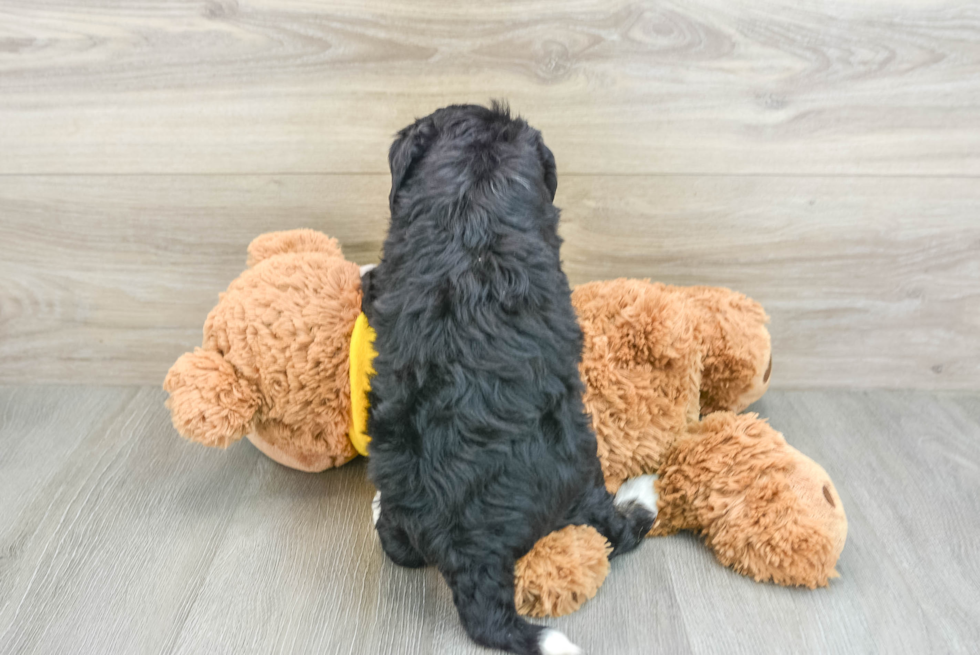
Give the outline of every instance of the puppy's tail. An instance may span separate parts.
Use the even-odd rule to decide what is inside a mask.
[[[471,639],[483,646],[521,655],[581,655],[582,651],[558,631],[531,624],[519,616],[516,609],[514,595],[513,562],[508,566],[505,561],[489,562],[484,555],[469,566],[453,571],[443,571],[444,576],[452,591],[455,605],[464,628]]]

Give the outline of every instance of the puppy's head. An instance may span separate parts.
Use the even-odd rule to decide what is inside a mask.
[[[558,189],[554,156],[544,144],[540,133],[520,118],[512,118],[506,105],[495,102],[489,108],[477,105],[452,105],[436,111],[400,131],[389,152],[392,183],[389,199],[393,220],[400,208],[421,200],[430,206],[441,201],[451,203],[475,196],[495,197],[510,196],[519,198],[525,206],[529,203],[551,204]]]

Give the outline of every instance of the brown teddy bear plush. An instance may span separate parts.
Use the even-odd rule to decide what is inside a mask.
[[[581,369],[607,487],[614,493],[624,484],[655,484],[659,513],[650,535],[665,535],[684,529],[698,532],[722,563],[757,580],[811,587],[827,585],[846,538],[846,517],[833,484],[820,466],[788,445],[783,437],[755,415],[736,414],[764,394],[772,371],[767,317],[756,302],[728,290],[704,287],[683,288],[626,279],[585,284],[572,294],[585,337]],[[206,445],[225,447],[244,435],[276,462],[305,471],[320,471],[343,464],[366,450],[363,429],[371,350],[361,310],[360,268],[345,260],[336,241],[309,229],[262,235],[249,246],[249,267],[225,292],[206,320],[202,347],[177,359],[164,382],[175,427],[182,435]],[[543,537],[516,565],[516,603],[522,614],[556,617],[573,611],[595,594],[609,572],[608,545],[593,527],[570,526]]]
[[[341,465],[358,455],[347,435],[352,418],[349,373],[350,336],[361,307],[360,268],[344,259],[337,241],[311,229],[264,234],[253,241],[248,248],[248,269],[219,296],[219,303],[206,318],[202,347],[181,356],[171,368],[164,383],[175,429],[187,438],[209,446],[226,447],[245,435],[263,453],[285,466],[313,473]]]
[[[572,293],[585,339],[581,369],[586,386],[585,405],[592,416],[607,487],[613,493],[629,478],[657,473],[658,517],[650,534],[663,535],[686,529],[699,532],[721,562],[759,581],[770,580],[783,585],[824,586],[836,573],[834,568],[846,537],[846,517],[834,486],[823,468],[785,443],[785,439],[755,414],[736,414],[761,397],[768,387],[772,364],[766,316],[760,305],[740,294],[723,289],[704,287],[678,288],[643,281],[624,279],[586,284]]]

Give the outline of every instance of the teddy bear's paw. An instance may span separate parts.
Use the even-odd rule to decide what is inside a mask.
[[[536,542],[532,549],[515,563],[515,604],[520,614],[537,618],[563,616],[578,610],[585,602],[594,597],[609,572],[609,555],[612,551],[611,545],[594,527],[586,525],[570,525],[544,536]]]
[[[381,509],[380,501],[381,499],[381,492],[377,491],[372,501],[371,507],[372,506],[373,523],[376,527],[380,517]]]
[[[658,497],[654,487],[657,476],[652,474],[629,479],[624,482],[615,495],[614,504],[620,506],[635,502],[647,509],[655,518],[657,514],[657,505]]]
[[[540,650],[543,655],[582,655],[582,650],[572,643],[568,639],[564,634],[557,630],[553,629],[546,629],[541,632],[539,640]]]
[[[164,382],[164,388],[170,395],[165,404],[170,410],[174,426],[182,436],[208,446],[225,448],[248,433],[261,403],[261,397],[253,383],[240,375],[238,369],[217,352],[196,347],[193,352],[183,354],[170,369]]]

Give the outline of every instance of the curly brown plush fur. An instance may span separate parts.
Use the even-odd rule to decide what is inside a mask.
[[[684,288],[664,287],[684,298],[690,311],[694,313],[702,340],[703,350],[703,367],[700,391],[700,412],[704,414],[726,410],[740,412],[760,398],[768,387],[772,364],[770,336],[765,326],[769,320],[760,304],[741,294],[715,287],[696,286]]]
[[[721,409],[740,411],[763,395],[768,385],[771,359],[769,334],[765,326],[768,318],[758,304],[744,296],[725,289],[706,287],[674,287],[642,280],[622,279],[585,284],[574,291],[573,300],[586,338],[581,372],[587,386],[585,400],[599,438],[599,449],[608,488],[614,492],[626,479],[658,470],[661,455],[701,414]]]
[[[599,451],[607,488],[614,493],[626,479],[656,471],[662,452],[698,417],[702,364],[701,330],[688,307],[672,289],[646,281],[621,279],[610,282],[595,282],[578,287],[573,293],[573,300],[584,335],[583,357],[580,369],[586,388],[584,399],[598,437]]]
[[[533,617],[562,616],[575,611],[586,601],[594,596],[609,573],[609,555],[613,549],[603,536],[591,526],[567,526],[538,540],[529,554],[519,560],[515,568],[515,599],[519,613]]]
[[[572,294],[586,340],[581,369],[587,385],[585,404],[592,416],[607,486],[613,492],[628,478],[657,473],[658,518],[650,535],[662,535],[685,529],[700,533],[720,562],[756,579],[787,585],[823,586],[836,575],[835,566],[846,539],[846,517],[830,478],[816,463],[787,445],[783,437],[755,414],[735,414],[766,392],[771,370],[770,338],[765,326],[768,318],[756,302],[726,289],[702,287],[679,288],[637,280],[618,280],[585,284]]]
[[[787,445],[783,437],[755,414],[737,415],[730,412],[716,412],[695,425],[666,452],[658,472],[659,514],[651,534],[668,535],[683,529],[698,531],[721,563],[759,581],[772,581],[786,586],[826,587],[829,578],[838,577],[834,567],[844,544],[846,522],[836,490],[823,469]]]
[[[349,342],[354,321],[360,312],[361,297],[358,266],[344,259],[338,242],[310,229],[262,235],[249,245],[249,269],[233,282],[206,319],[202,347],[182,356],[171,369],[163,386],[170,394],[167,404],[178,432],[205,445],[225,447],[247,434],[262,451],[296,469],[316,471],[345,463],[356,455],[347,435],[350,419]]]

